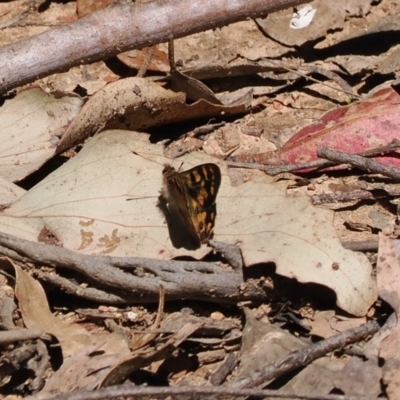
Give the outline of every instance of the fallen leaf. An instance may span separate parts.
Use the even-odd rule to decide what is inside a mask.
[[[240,362],[238,370],[237,378],[251,375],[256,370],[260,370],[264,369],[292,351],[301,349],[306,347],[306,343],[300,339],[295,337],[286,331],[271,324],[264,323],[256,320],[249,310],[245,310],[246,322],[243,333],[242,345],[239,358]],[[339,371],[345,366],[341,361],[335,360],[328,357],[322,357],[308,365],[286,383],[282,389],[301,393],[314,392],[321,394],[328,394],[335,386],[333,382],[338,371]]]
[[[57,147],[57,152],[62,152],[77,143],[98,132],[105,127],[115,129],[121,129],[140,130],[168,123],[185,121],[197,118],[208,118],[220,115],[232,115],[245,112],[249,104],[228,106],[212,104],[204,100],[200,100],[190,105],[185,104],[186,96],[182,93],[177,93],[165,89],[150,80],[142,78],[127,78],[108,84],[91,97],[71,124]]]
[[[335,315],[335,311],[331,310],[325,311],[317,311],[315,315],[311,324],[312,328],[309,335],[316,335],[322,337],[326,339],[338,333],[361,326],[361,325],[366,323],[366,318],[345,318]]]
[[[314,316],[313,320],[311,323],[311,330],[308,334],[319,336],[325,339],[337,333],[332,328],[330,322],[335,315],[335,311],[331,310],[327,310],[325,311],[317,311]]]
[[[365,317],[361,318],[348,318],[344,320],[340,320],[337,316],[331,321],[331,325],[335,332],[335,333],[339,332],[343,332],[350,329],[353,329],[362,325],[366,323],[367,321]]]
[[[64,362],[60,368],[49,380],[41,393],[63,393],[82,388],[92,388],[97,385],[112,368],[126,358],[130,352],[127,341],[124,337],[115,333],[105,335],[89,333],[86,329],[75,323],[65,323],[54,316],[50,311],[45,293],[40,283],[25,272],[18,266],[12,263],[15,270],[16,276],[16,286],[15,291],[23,321],[26,327],[32,329],[40,329],[44,332],[54,335],[60,343],[63,355]]]
[[[357,357],[352,357],[346,364],[342,370],[338,372],[335,378],[335,387],[343,391],[348,396],[365,396],[366,392],[371,398],[378,398],[382,391],[380,382],[382,375],[381,369],[378,364],[378,363],[372,360],[368,360],[364,361]]]
[[[222,337],[233,330],[240,330],[241,326],[240,322],[235,319],[225,319],[216,321],[209,317],[199,316],[178,312],[174,312],[167,315],[166,316],[161,325],[161,331],[168,332],[175,332],[181,329],[185,324],[189,323],[193,325],[200,323],[202,327],[198,329],[197,334],[207,336],[207,335],[222,336]]]
[[[62,365],[50,378],[41,392],[41,396],[48,394],[52,395],[66,393],[76,390],[82,389],[91,390],[97,387],[114,366],[119,365],[129,352],[129,348],[126,347],[124,352],[105,352],[103,346],[108,342],[108,337],[104,336],[103,338],[99,338],[88,346],[82,348],[76,352],[70,357],[66,359]]]
[[[26,191],[20,187],[0,177],[0,206],[5,205],[7,205],[13,202],[22,196]]]
[[[381,341],[379,355],[386,361],[382,368],[383,380],[384,384],[387,385],[386,392],[389,399],[396,399],[400,398],[400,356],[398,352],[392,350],[400,348],[400,327],[399,323],[400,313],[400,241],[391,239],[381,234],[379,237],[379,245],[377,269],[377,278],[379,294],[381,298],[391,305],[395,312],[397,317],[397,324],[390,334]]]
[[[273,261],[277,266],[277,273],[296,279],[300,282],[314,282],[331,288],[337,294],[337,305],[353,315],[363,316],[376,298],[376,284],[371,275],[371,266],[364,255],[343,248],[333,226],[333,212],[312,207],[308,197],[287,197],[285,183],[277,183],[260,171],[252,171],[243,184],[244,171],[234,169],[229,171],[224,163],[200,153],[187,155],[174,162],[164,158],[162,146],[149,143],[146,135],[128,131],[105,131],[87,142],[79,154],[50,175],[0,214],[0,230],[30,240],[37,240],[43,228],[59,240],[64,247],[88,254],[112,254],[116,256],[132,255],[162,259],[169,259],[183,255],[201,258],[210,251],[205,245],[193,252],[172,246],[169,235],[180,234],[172,229],[170,233],[165,218],[157,206],[162,180],[163,163],[168,162],[177,168],[188,169],[205,162],[216,162],[222,171],[222,181],[217,200],[217,217],[214,231],[216,240],[240,246],[245,266]]]
[[[106,7],[110,6],[113,2],[112,0],[98,0],[94,1],[88,0],[77,0],[76,3],[77,17],[81,18],[91,13]]]
[[[89,64],[72,67],[66,72],[54,74],[43,78],[38,81],[40,87],[47,92],[50,87],[52,92],[71,93],[75,91],[79,91],[80,95],[86,98],[91,96],[106,85],[107,83],[115,81],[119,79],[119,76],[115,74],[107,68],[103,61],[100,61]],[[68,126],[64,129],[66,130]]]
[[[72,120],[78,113],[84,101],[75,94],[55,93],[47,94],[40,89],[25,90],[12,99],[6,100],[4,105],[0,109],[0,123],[1,127],[0,138],[2,145],[0,151],[1,164],[0,171],[2,178],[11,182],[18,181],[35,171],[54,155],[59,138],[64,132]]]
[[[40,329],[45,332],[54,335],[59,341],[65,358],[70,356],[80,349],[98,342],[98,337],[90,333],[78,324],[69,324],[61,321],[52,314],[49,308],[44,290],[38,281],[33,278],[16,265],[11,263],[15,269],[16,275],[16,286],[15,293],[19,303],[19,307],[25,326],[31,329]],[[107,335],[103,348],[104,351],[109,347],[114,352],[121,352],[123,355],[127,350],[127,343],[118,335]]]
[[[40,329],[45,332],[54,335],[60,343],[64,358],[71,356],[79,349],[91,344],[92,338],[90,334],[82,327],[77,324],[67,324],[61,321],[52,314],[49,308],[45,292],[39,282],[26,273],[19,267],[12,263],[16,273],[16,283],[15,294],[18,300],[20,312],[25,326],[30,329]]]
[[[188,99],[195,101],[202,99],[206,100],[212,104],[220,105],[221,103],[215,95],[213,91],[200,81],[176,70],[171,71],[171,89],[177,92],[181,92],[185,93]]]

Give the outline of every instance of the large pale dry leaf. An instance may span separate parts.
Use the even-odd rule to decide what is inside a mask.
[[[258,171],[252,172],[245,183],[241,183],[242,170],[228,170],[225,163],[200,153],[192,153],[174,162],[162,156],[163,146],[149,143],[146,135],[127,131],[105,131],[88,142],[77,156],[50,175],[0,214],[0,230],[30,240],[37,240],[40,231],[44,228],[57,238],[64,247],[88,254],[112,254],[118,256],[131,255],[167,259],[181,255],[203,256],[210,250],[205,246],[194,252],[172,246],[164,216],[157,206],[162,179],[161,174],[163,163],[170,162],[178,169],[182,164],[182,171],[205,162],[215,162],[221,167],[222,181],[217,200],[217,216],[215,228],[215,240],[240,245],[245,266],[272,261],[276,263],[278,273],[305,282],[313,282],[324,285],[335,291],[338,305],[348,312],[360,316],[364,315],[376,298],[376,284],[371,275],[371,266],[364,255],[343,248],[332,225],[333,215],[331,211],[314,208],[307,197],[288,198],[285,193],[285,185],[274,183],[272,179]]]
[[[40,89],[36,88],[21,92],[14,98],[6,101],[0,109],[0,140],[2,144],[0,151],[0,176],[11,182],[20,180],[36,170],[54,155],[58,137],[62,135],[71,121],[77,114],[84,102],[77,95],[57,93],[47,94]]]
[[[388,395],[389,399],[396,399],[400,398],[400,372],[399,368],[400,362],[400,356],[398,352],[393,350],[399,348],[400,344],[400,323],[399,325],[400,312],[400,241],[391,239],[381,234],[379,240],[379,248],[377,268],[377,277],[379,293],[380,297],[392,306],[397,317],[397,325],[389,335],[381,342],[379,356],[386,360],[382,371],[383,377],[383,381],[387,387],[386,392]]]
[[[0,206],[9,204],[13,202],[23,195],[25,192],[25,190],[14,184],[0,177]]]

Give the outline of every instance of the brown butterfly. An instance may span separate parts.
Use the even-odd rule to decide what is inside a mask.
[[[181,172],[177,172],[173,167],[168,164],[164,164],[163,177],[163,186],[161,195],[168,204],[168,209],[172,217],[180,219],[180,225],[184,226],[192,243],[197,248],[212,238],[213,231],[216,214],[216,198],[221,182],[221,173],[219,168],[216,164],[206,163],[195,167],[189,170]]]

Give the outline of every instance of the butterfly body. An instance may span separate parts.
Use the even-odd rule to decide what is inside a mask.
[[[187,171],[179,172],[175,170],[171,165],[165,164],[163,172],[163,188],[160,194],[168,204],[168,208],[170,213],[173,218],[178,218],[189,234],[191,242],[197,247],[211,239],[213,231],[216,215],[216,198],[221,181],[221,173],[219,167],[215,164],[209,163],[197,166]]]

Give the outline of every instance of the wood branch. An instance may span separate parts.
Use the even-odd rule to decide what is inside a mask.
[[[361,241],[357,242],[342,242],[343,247],[350,250],[354,251],[367,252],[377,252],[379,247],[379,242],[377,241]]]
[[[137,257],[117,257],[84,255],[64,248],[28,241],[0,232],[0,255],[5,255],[20,261],[29,262],[38,265],[46,265],[71,269],[89,278],[90,282],[100,285],[104,292],[104,287],[128,291],[133,302],[142,303],[158,302],[160,285],[165,286],[166,300],[177,299],[188,299],[230,304],[245,300],[261,300],[267,298],[267,294],[261,285],[244,283],[241,271],[229,271],[207,262],[163,261]],[[112,300],[116,301],[118,297],[114,296]],[[122,302],[126,302],[125,298],[121,297]],[[129,273],[121,269],[129,269]]]
[[[317,153],[319,157],[325,158],[330,161],[345,164],[349,164],[353,166],[361,169],[368,172],[377,173],[391,178],[397,182],[400,182],[400,168],[378,162],[378,161],[370,159],[354,154],[349,154],[345,152],[340,151],[328,148],[319,148]]]
[[[220,27],[251,17],[260,17],[264,15],[307,2],[306,0],[199,0],[193,1],[179,0],[149,2],[144,4],[137,2],[130,4],[116,4],[105,9],[100,10],[72,23],[61,26],[33,37],[10,44],[0,49],[0,94],[22,85],[57,72],[65,71],[74,66],[107,58],[128,50],[140,48],[167,41],[170,36],[178,38],[209,29]]]
[[[33,275],[41,281],[45,281],[60,289],[62,291],[76,296],[85,299],[102,304],[111,304],[116,305],[127,304],[131,304],[135,302],[135,297],[130,296],[129,294],[122,293],[116,294],[110,293],[110,288],[108,292],[91,287],[83,287],[66,278],[60,276],[54,272],[50,272],[39,270],[33,272]]]
[[[0,344],[4,346],[16,342],[37,339],[45,333],[39,328],[37,329],[16,329],[8,331],[4,331],[0,332]]]
[[[286,399],[328,400],[379,400],[371,397],[346,395],[312,393],[301,393],[297,390],[289,391],[265,390],[257,389],[234,389],[227,387],[187,386],[175,387],[153,387],[126,385],[116,385],[114,386],[93,391],[84,390],[71,392],[66,394],[59,394],[47,398],[47,400],[107,400],[116,398],[121,399],[146,399],[150,398],[165,399],[169,398],[190,399],[198,398],[199,399],[213,398],[218,399],[251,397],[257,399],[269,398]]]
[[[0,377],[2,380],[11,375],[17,371],[21,371],[22,366],[30,359],[33,357],[37,350],[37,344],[33,342],[24,344],[24,346],[18,347],[11,351],[7,353],[7,357],[4,360],[0,366]]]
[[[313,195],[311,198],[313,205],[332,204],[333,203],[358,201],[368,199],[373,199],[374,197],[372,193],[366,190],[353,190],[355,191],[347,192],[325,193],[318,195]]]

